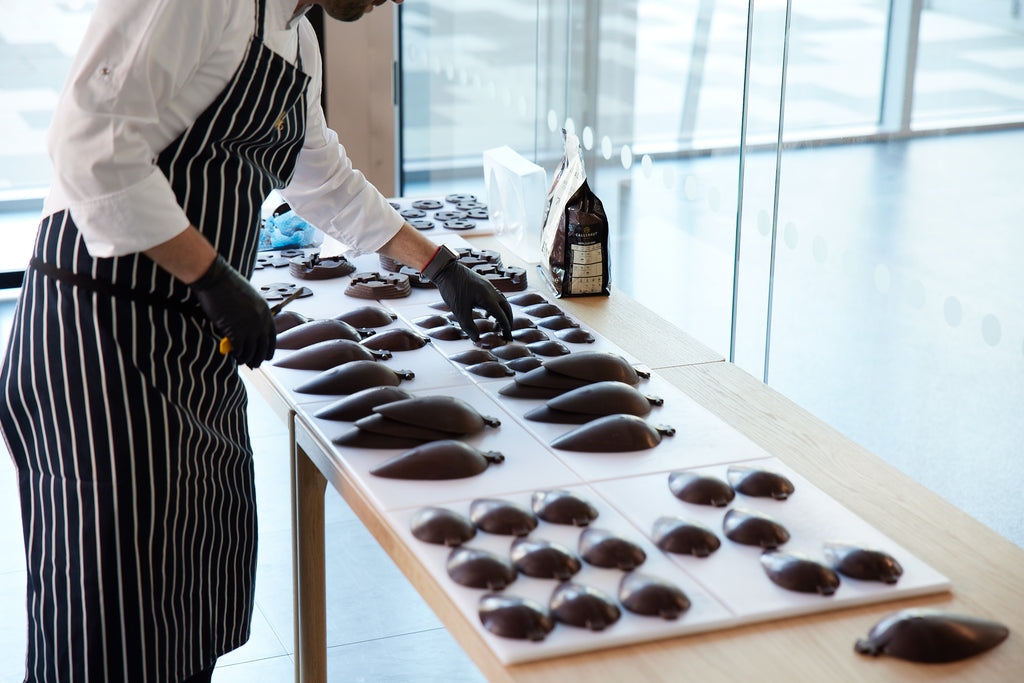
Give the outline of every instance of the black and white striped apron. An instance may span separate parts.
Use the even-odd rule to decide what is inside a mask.
[[[246,422],[246,396],[233,358],[218,354],[219,336],[202,314],[188,288],[141,254],[101,259],[91,258],[69,212],[63,211],[42,220],[0,378],[0,425],[17,467],[27,559],[28,643],[27,681],[176,682],[212,665],[217,657],[247,641],[254,598],[256,523],[252,457]],[[190,220],[237,270],[250,276],[258,241],[260,204],[270,190],[288,183],[304,138],[307,75],[263,44],[264,0],[256,3],[256,32],[235,75],[215,101],[157,159]]]

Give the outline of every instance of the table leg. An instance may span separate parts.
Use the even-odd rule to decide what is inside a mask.
[[[294,445],[293,458],[293,561],[295,621],[294,625],[296,676],[297,683],[324,683],[326,679],[326,616],[324,499],[327,480],[298,445]]]

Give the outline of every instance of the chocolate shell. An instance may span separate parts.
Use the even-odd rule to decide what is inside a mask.
[[[585,381],[564,376],[550,371],[542,365],[542,366],[524,373],[516,377],[515,382],[520,385],[555,389],[559,389],[563,391],[567,391],[584,386],[589,383]]]
[[[495,361],[500,360],[493,353],[485,349],[472,348],[449,356],[449,360],[466,365],[472,365],[489,361]]]
[[[767,551],[760,556],[760,562],[767,576],[776,584],[785,589],[798,592],[815,593],[825,596],[832,596],[840,585],[839,576],[832,569],[810,557],[800,553],[781,551]]]
[[[482,415],[467,402],[455,397],[442,395],[419,397],[383,404],[374,408],[375,412],[396,421],[458,435],[473,434],[479,432],[485,427],[499,427],[500,421],[495,418]]]
[[[557,340],[547,339],[548,340],[537,341],[527,344],[527,348],[534,354],[547,357],[557,357],[567,355],[571,353],[570,349],[563,343]]]
[[[525,344],[513,342],[496,348],[491,351],[493,355],[502,360],[511,360],[516,358],[533,356],[533,354]]]
[[[962,660],[982,653],[1002,643],[1009,636],[1009,629],[1000,623],[982,618],[933,609],[911,608],[888,615],[873,627],[866,638],[857,640],[855,646],[857,653],[875,656],[886,655],[921,663],[946,663]]]
[[[510,368],[515,372],[520,372],[524,373],[539,367],[543,364],[542,359],[535,356],[526,356],[524,357],[516,358],[505,362],[506,367]]]
[[[503,535],[525,536],[538,526],[538,520],[535,514],[527,508],[514,502],[496,499],[478,499],[473,501],[470,506],[470,519],[477,528],[488,533]]]
[[[600,351],[581,351],[564,357],[554,358],[545,362],[545,367],[554,372],[568,376],[593,382],[602,381],[619,381],[633,386],[637,385],[642,377],[649,377],[649,373],[640,373],[626,360],[616,354]]]
[[[673,494],[682,501],[694,504],[723,507],[729,504],[735,497],[735,492],[729,484],[717,477],[686,471],[676,471],[669,474],[669,487]]]
[[[526,306],[522,312],[533,317],[542,318],[552,316],[563,315],[562,309],[557,306],[546,301]]]
[[[526,344],[550,339],[547,334],[541,330],[534,327],[532,328],[524,328],[514,329],[511,333],[514,341]]]
[[[723,527],[726,537],[735,542],[746,545],[758,546],[764,549],[773,549],[786,543],[790,537],[789,531],[779,523],[768,516],[755,511],[739,508],[732,508],[726,512],[723,521]]]
[[[825,542],[824,547],[824,555],[828,564],[839,573],[850,578],[862,580],[878,581],[889,584],[896,584],[904,571],[898,561],[890,555],[880,550],[861,547],[853,544],[834,542]]]
[[[558,314],[543,318],[537,322],[537,327],[555,331],[565,331],[569,329],[576,329],[580,327],[579,323],[565,315]]]
[[[436,328],[450,324],[450,320],[445,316],[437,314],[419,317],[411,321],[417,326],[426,329]]]
[[[500,347],[508,343],[501,335],[495,332],[488,332],[480,335],[474,343],[480,348],[489,349]]]
[[[336,446],[378,449],[408,449],[425,443],[422,439],[379,434],[355,428],[351,429],[331,440]]]
[[[399,479],[426,480],[440,480],[464,478],[480,474],[491,464],[498,464],[504,461],[504,456],[497,452],[483,452],[468,444],[456,440],[449,439],[429,442],[416,447],[371,469],[369,473],[381,477]]]
[[[273,363],[277,367],[295,369],[323,371],[356,360],[364,360],[371,361],[388,359],[392,354],[388,351],[372,351],[360,343],[345,339],[332,339],[306,346]]]
[[[554,622],[545,608],[534,601],[519,597],[493,594],[482,597],[478,607],[478,614],[482,624],[489,632],[504,638],[538,641],[542,640],[554,629]]]
[[[421,348],[430,342],[430,338],[404,328],[395,328],[383,332],[363,341],[363,345],[369,348],[378,350],[385,349],[391,351],[407,351]]]
[[[296,312],[287,310],[281,312],[274,316],[275,329],[278,334],[280,333],[311,321],[311,318]]]
[[[507,366],[500,361],[486,361],[468,366],[466,370],[471,373],[482,377],[491,378],[496,378],[507,377],[515,374],[515,370]]]
[[[397,319],[397,315],[379,306],[368,305],[353,309],[344,313],[335,316],[335,319],[343,321],[357,328],[373,328],[386,326]]]
[[[551,444],[556,449],[587,452],[626,452],[643,450],[653,448],[661,442],[663,436],[672,436],[676,432],[673,428],[663,425],[653,426],[638,416],[625,414],[614,414],[595,419],[555,439]]]
[[[559,585],[553,593],[549,602],[549,608],[556,621],[570,625],[595,631],[601,631],[618,621],[621,615],[619,608],[608,596],[594,588],[570,582],[566,582]]]
[[[370,387],[387,385],[396,386],[403,380],[413,379],[414,375],[411,371],[405,370],[396,371],[385,365],[374,361],[356,360],[323,372],[295,388],[296,392],[301,393],[331,395],[351,394]]]
[[[421,441],[433,441],[451,438],[451,434],[437,430],[417,426],[389,419],[379,414],[374,413],[355,421],[356,427],[362,430],[383,435],[417,439]]]
[[[446,508],[436,507],[425,507],[415,513],[410,523],[411,532],[414,537],[424,542],[452,547],[458,546],[474,537],[476,533],[476,527],[462,515]]]
[[[455,325],[446,325],[444,326],[436,327],[428,330],[426,334],[432,338],[444,341],[455,341],[467,338],[468,336],[461,328]]]
[[[338,278],[350,274],[356,270],[355,266],[343,255],[322,258],[318,252],[312,254],[294,257],[289,261],[289,274],[294,278],[302,280],[322,280]]]
[[[450,554],[446,563],[446,569],[450,578],[461,585],[473,588],[484,588],[494,591],[502,590],[516,579],[517,571],[508,559],[485,550],[466,547],[456,547]]]
[[[530,318],[523,316],[514,316],[511,322],[512,330],[516,330],[537,327],[537,323]]]
[[[542,520],[557,524],[580,526],[585,526],[598,517],[598,511],[591,503],[572,491],[555,489],[536,491],[531,495],[531,506],[534,513]]]
[[[785,500],[795,491],[794,485],[788,478],[778,473],[772,471],[750,466],[733,465],[727,469],[727,478],[730,484],[736,492],[753,497],[769,497],[779,500]]]
[[[536,292],[524,292],[524,293],[508,297],[508,301],[513,304],[519,306],[532,306],[537,304],[544,303],[547,301],[544,296]]]
[[[524,414],[525,418],[532,421],[556,424],[570,424],[579,425],[588,422],[594,418],[594,416],[575,413],[571,413],[553,409],[544,404],[531,410]]]
[[[372,414],[375,406],[394,401],[412,398],[412,394],[396,386],[385,385],[372,387],[356,392],[319,410],[313,415],[318,418],[339,421],[354,421]]]
[[[629,572],[621,579],[618,590],[618,600],[628,611],[645,616],[659,616],[667,620],[675,620],[691,607],[691,602],[684,592],[674,584],[659,578],[637,572]]]
[[[565,390],[521,385],[514,381],[508,383],[499,390],[499,394],[511,398],[540,399],[549,399],[559,395]]]
[[[516,569],[525,575],[535,578],[552,578],[565,581],[581,570],[581,561],[566,547],[557,543],[525,537],[520,537],[513,541],[510,550],[510,558]]]
[[[626,571],[630,571],[641,565],[646,559],[646,553],[639,545],[623,536],[606,530],[588,526],[580,535],[578,545],[578,551],[581,558],[589,564],[603,568],[616,568]]]
[[[652,537],[658,548],[666,552],[677,554],[691,555],[701,558],[708,556],[720,547],[721,543],[719,539],[712,530],[699,523],[681,517],[669,516],[662,516],[657,519],[653,526]]]
[[[303,348],[319,342],[331,339],[345,339],[353,341],[361,341],[365,335],[351,325],[339,320],[325,319],[307,322],[277,334],[276,345],[279,349],[293,350]]]
[[[560,411],[576,413],[593,417],[619,413],[646,416],[654,406],[663,405],[663,399],[645,395],[629,384],[617,381],[602,381],[586,384],[547,401],[547,406]]]
[[[579,344],[585,344],[594,343],[596,339],[593,334],[585,330],[576,328],[569,328],[556,331],[556,336],[560,341]]]

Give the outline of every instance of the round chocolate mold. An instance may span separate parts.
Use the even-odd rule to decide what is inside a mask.
[[[477,207],[479,208],[471,208],[467,210],[467,218],[474,220],[486,220],[490,217],[487,208]],[[459,205],[460,208],[465,205]]]
[[[465,193],[453,193],[445,196],[445,201],[448,203],[456,204],[464,202],[476,201],[477,199],[476,195]]]
[[[423,210],[412,208],[408,209],[404,209],[399,212],[402,217],[408,220],[411,219],[418,219],[423,218],[427,215]]]
[[[476,533],[476,527],[464,516],[447,508],[437,507],[425,507],[415,513],[410,523],[411,532],[414,537],[424,542],[451,547],[458,546],[473,538]]]
[[[452,219],[446,220],[442,224],[445,229],[459,231],[472,229],[476,227],[476,224],[472,221],[465,219]]]
[[[421,231],[425,230],[429,230],[435,228],[435,224],[433,220],[422,218],[424,219],[412,219],[407,222],[414,228]]]
[[[445,210],[443,211],[437,211],[434,215],[434,219],[443,222],[459,220],[464,220],[466,217],[466,213],[462,211],[450,210]]]
[[[645,616],[658,616],[667,620],[675,620],[691,607],[691,601],[681,589],[666,580],[637,572],[629,572],[621,579],[618,590],[618,598],[620,603],[631,612]]]

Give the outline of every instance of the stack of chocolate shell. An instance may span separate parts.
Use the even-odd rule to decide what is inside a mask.
[[[501,389],[499,393],[507,397],[542,399],[550,399],[578,388],[603,381],[616,381],[632,386],[639,384],[641,378],[649,377],[649,373],[641,373],[622,357],[609,352],[592,351],[581,352],[552,357],[544,361],[541,366],[518,375],[512,382]]]
[[[333,440],[336,445],[376,448],[408,448],[432,441],[447,440],[478,433],[486,427],[498,427],[500,420],[482,415],[468,403],[456,397],[437,395],[386,402],[372,406],[369,414],[354,421],[355,428]]]
[[[350,282],[345,291],[346,295],[358,298],[371,299],[389,299],[407,297],[411,292],[411,285],[408,276],[400,273],[361,272],[353,275]]]
[[[618,381],[601,381],[579,387],[549,399],[545,404],[526,413],[526,419],[536,421],[563,424],[582,424],[599,417],[618,413],[635,415],[641,417],[649,414],[653,406],[662,405],[663,400],[657,397],[645,395],[631,385]]]

